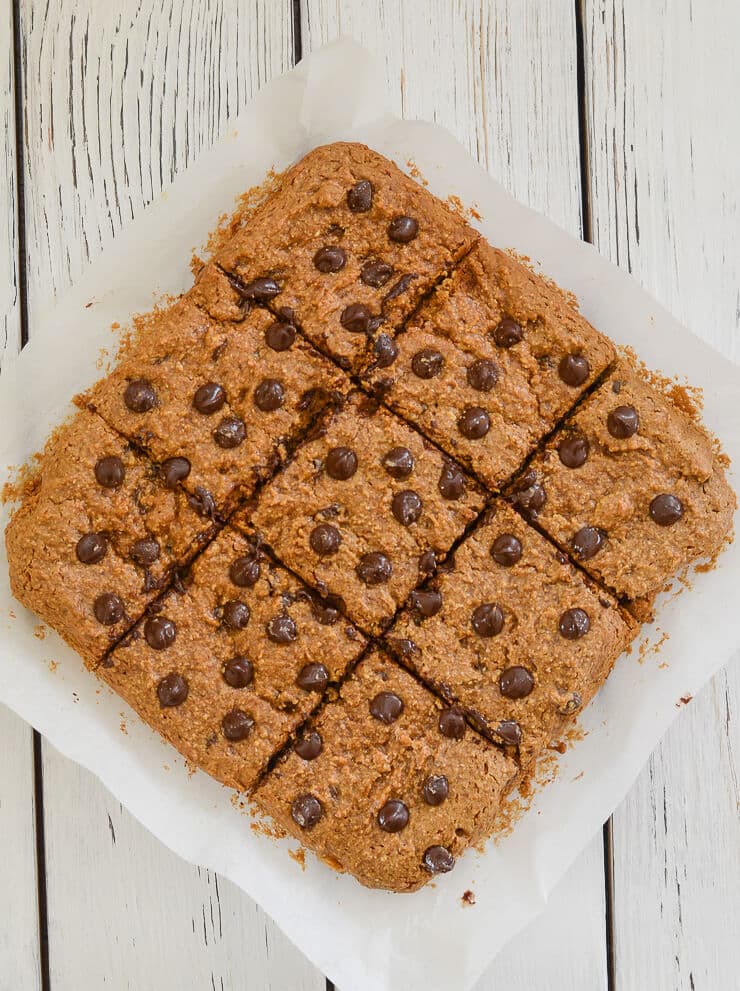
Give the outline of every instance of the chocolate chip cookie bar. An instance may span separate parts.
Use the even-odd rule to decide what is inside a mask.
[[[160,463],[169,478],[180,482],[215,513],[228,514],[241,496],[247,496],[276,469],[323,408],[337,399],[350,384],[341,371],[297,335],[293,326],[258,308],[246,314],[240,323],[222,324],[208,317],[186,297],[160,312],[149,321],[148,332],[138,338],[122,363],[80,400],[98,412],[113,428],[134,442]],[[188,328],[181,341],[177,336],[181,326]]]
[[[383,629],[423,575],[434,567],[485,504],[483,494],[460,469],[403,422],[359,392],[331,417],[321,435],[300,446],[292,463],[262,491],[255,511],[237,517],[237,521],[271,546],[275,554],[310,585],[337,597],[358,626],[373,634]]]
[[[654,597],[677,572],[699,557],[711,556],[722,545],[731,526],[736,501],[705,431],[626,363],[621,363],[604,384],[584,403],[532,463],[531,468],[515,486],[512,500],[586,569],[620,597],[629,601],[641,618],[648,614]]]
[[[230,292],[210,268],[196,291],[213,314],[233,313],[237,300],[267,305],[282,313],[288,312],[314,344],[348,368],[360,368],[373,347],[391,348],[394,334],[425,293],[451,270],[477,239],[477,235],[457,214],[401,172],[394,164],[361,144],[337,143],[315,149],[285,174],[279,190],[260,207],[214,258],[215,264],[230,276]]]
[[[324,605],[298,581],[228,526],[195,562],[184,586],[167,593],[107,657],[98,671],[100,677],[192,763],[231,787],[250,790],[272,755],[319,704],[330,685],[337,683],[364,646],[364,637],[336,611]]]
[[[512,474],[523,460],[614,359],[614,346],[579,314],[564,293],[503,252],[480,241],[446,281],[431,293],[395,340],[393,351],[381,352],[366,377],[387,405],[404,416],[495,491]]]
[[[212,534],[212,522],[202,516],[200,504],[180,489],[169,486],[164,472],[135,453],[127,442],[90,411],[82,411],[51,437],[31,490],[9,524],[5,534],[14,596],[60,633],[91,667],[95,667],[108,647],[129,628],[168,581],[175,566],[185,563]]]
[[[351,872],[364,886],[412,892],[434,876],[452,870],[456,858],[470,845],[490,836],[501,796],[518,769],[504,753],[470,729],[460,711],[447,707],[384,654],[378,651],[363,659],[341,690],[338,700],[322,709],[287,754],[266,777],[254,794],[255,804],[337,870]]]
[[[495,502],[485,521],[455,550],[454,565],[411,594],[411,601],[387,636],[394,654],[451,702],[459,703],[482,733],[516,753],[524,768],[556,737],[567,720],[580,711],[593,696],[636,631],[622,618],[614,600],[584,579],[563,554],[502,501]]]

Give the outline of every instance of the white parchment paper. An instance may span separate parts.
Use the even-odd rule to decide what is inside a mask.
[[[288,841],[277,842],[250,829],[250,817],[232,807],[231,794],[202,773],[190,777],[181,759],[82,667],[80,659],[52,632],[41,641],[33,635],[38,621],[10,598],[4,547],[0,551],[0,699],[43,733],[60,751],[91,770],[162,842],[188,860],[222,873],[259,902],[303,951],[345,991],[468,989],[503,945],[543,907],[553,886],[623,797],[677,711],[676,700],[699,689],[740,647],[740,543],[723,553],[716,570],[697,576],[693,590],[664,602],[649,637],[669,636],[660,653],[625,655],[580,722],[586,734],[560,761],[557,780],[541,792],[509,838],[463,857],[453,872],[413,896],[370,892],[307,856],[305,872],[287,855]],[[480,229],[493,244],[526,253],[563,286],[577,292],[584,315],[618,342],[632,346],[649,366],[685,378],[704,389],[705,419],[735,463],[740,465],[740,369],[684,329],[629,278],[588,247],[518,203],[477,166],[449,133],[434,125],[399,120],[383,109],[384,75],[380,64],[351,42],[341,42],[317,52],[290,73],[270,83],[223,137],[112,243],[65,298],[49,306],[32,328],[31,343],[0,375],[0,467],[19,466],[42,445],[49,431],[70,412],[70,397],[97,379],[100,347],[115,348],[110,326],[151,308],[153,292],[179,293],[190,284],[189,255],[246,188],[261,183],[269,167],[283,168],[320,143],[338,139],[361,140],[403,165],[413,158],[437,196],[457,194],[480,210]],[[460,899],[466,888],[475,891],[476,906],[463,908]],[[122,711],[129,732],[120,733]]]

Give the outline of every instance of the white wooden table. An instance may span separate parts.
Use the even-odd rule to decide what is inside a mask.
[[[0,0],[0,107],[6,178],[0,189],[0,347],[13,351],[32,333],[38,307],[73,283],[90,259],[211,142],[263,83],[324,42],[347,33],[384,56],[390,94],[403,115],[434,119],[446,125],[514,195],[590,240],[633,275],[699,334],[740,360],[740,59],[740,4],[733,0],[245,0]],[[0,990],[237,989],[322,990],[331,983],[301,956],[254,904],[223,879],[183,863],[145,832],[91,775],[70,763],[0,705]],[[740,983],[740,664],[736,659],[681,715],[625,800],[561,883],[546,912],[499,956],[477,990],[731,991]]]

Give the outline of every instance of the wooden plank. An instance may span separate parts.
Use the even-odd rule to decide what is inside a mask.
[[[740,260],[737,249],[740,209],[738,178],[740,135],[736,126],[740,73],[734,43],[740,29],[740,7],[732,0],[700,5],[689,0],[658,0],[650,5],[629,0],[593,0],[584,4],[584,35],[591,199],[594,237],[599,249],[628,270],[679,318],[729,356],[740,358]],[[738,716],[740,697],[740,663],[736,658],[691,705],[669,732],[614,819],[614,857],[616,988],[728,988],[737,986],[737,936],[740,925],[740,772]],[[662,657],[670,662],[670,644]]]
[[[350,36],[383,57],[394,110],[409,118],[433,119],[448,128],[511,193],[578,235],[581,230],[576,40],[573,4],[528,2],[483,4],[461,0],[381,0],[309,0],[302,4],[302,37],[304,53],[340,35]],[[558,887],[545,913],[503,951],[477,986],[477,991],[491,991],[495,988],[595,989],[607,987],[603,855],[602,837],[596,837]],[[577,952],[572,951],[575,932],[578,940]]]
[[[21,13],[26,174],[27,262],[31,334],[37,309],[77,278],[87,262],[187,165],[223,131],[228,121],[270,76],[288,69],[293,62],[292,3],[267,0],[131,0],[110,6],[89,0],[63,0],[51,5],[22,0]],[[298,953],[254,903],[224,881],[183,863],[150,837],[88,773],[43,745],[50,968],[52,987],[172,987],[223,988],[241,986],[247,973],[252,987],[324,990],[325,978]]]

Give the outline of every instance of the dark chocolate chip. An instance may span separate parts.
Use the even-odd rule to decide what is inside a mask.
[[[367,180],[360,180],[347,192],[347,204],[350,210],[355,213],[367,212],[371,208],[373,199],[373,185]]]
[[[572,608],[563,612],[559,621],[559,632],[566,640],[576,640],[587,634],[590,628],[590,620],[588,615],[583,609],[577,608]]]
[[[163,708],[179,706],[187,700],[189,690],[188,683],[184,677],[178,673],[172,672],[161,679],[158,684],[157,689],[157,694],[160,705]]]
[[[562,381],[567,385],[573,387],[577,387],[583,384],[588,378],[590,374],[590,368],[589,363],[585,356],[579,353],[571,353],[563,357],[560,361],[558,367],[558,374]]]
[[[411,608],[415,614],[421,617],[429,618],[437,614],[441,609],[443,602],[442,594],[437,590],[418,590],[411,593],[410,602]]]
[[[402,713],[404,708],[404,704],[401,698],[393,692],[384,691],[377,694],[370,702],[369,706],[371,715],[375,718],[384,723],[389,725],[396,721]]]
[[[250,617],[250,610],[248,605],[244,602],[240,600],[229,600],[223,604],[222,616],[224,624],[230,629],[235,630],[242,630],[247,627]]]
[[[441,371],[444,364],[444,359],[441,353],[433,349],[426,348],[418,351],[413,357],[411,363],[411,367],[414,374],[421,379],[428,380],[438,375]]]
[[[407,826],[409,819],[409,811],[406,805],[401,801],[397,799],[389,799],[378,812],[377,821],[381,829],[387,832],[392,833],[400,832]]]
[[[382,459],[382,465],[386,472],[393,478],[397,480],[405,479],[410,476],[414,468],[414,458],[410,450],[404,447],[395,447],[387,452]]]
[[[581,560],[588,560],[594,556],[603,546],[606,540],[606,535],[603,530],[592,526],[583,526],[572,538],[571,545],[576,556]]]
[[[536,481],[536,475],[533,473],[523,478],[521,487],[516,490],[512,496],[512,502],[519,510],[528,515],[535,516],[545,505],[547,498],[545,490],[542,484]]]
[[[670,526],[679,521],[682,517],[684,512],[684,508],[680,499],[675,495],[668,493],[657,495],[651,502],[649,508],[650,515],[654,522],[661,526]]]
[[[374,347],[376,358],[376,365],[380,368],[386,368],[391,366],[398,356],[399,352],[398,346],[388,334],[383,333],[378,336],[375,342]]]
[[[557,707],[559,712],[564,715],[572,715],[583,707],[583,700],[581,695],[578,691],[573,691],[560,702]]]
[[[148,617],[144,625],[144,633],[146,641],[151,648],[157,650],[163,650],[168,648],[174,643],[177,633],[177,629],[175,623],[166,617],[161,615]]]
[[[260,277],[248,283],[233,283],[243,299],[260,302],[265,302],[270,300],[280,293],[280,287],[274,279],[267,277]]]
[[[393,274],[393,270],[392,266],[382,261],[373,259],[365,262],[361,269],[360,278],[363,283],[374,288],[379,288],[385,285],[389,281]]]
[[[463,738],[466,732],[467,724],[463,712],[456,706],[441,710],[438,720],[438,727],[440,732],[446,737],[459,740]]]
[[[346,253],[340,246],[326,246],[321,248],[315,253],[313,261],[316,269],[325,274],[338,272],[346,265]]]
[[[338,446],[331,449],[326,456],[325,467],[327,474],[332,478],[336,480],[345,481],[349,479],[356,473],[358,466],[358,459],[356,453],[350,448],[342,446]]]
[[[148,412],[157,405],[157,395],[155,390],[150,381],[143,379],[139,379],[130,382],[126,388],[124,394],[124,402],[128,409],[133,412],[140,413]]]
[[[493,603],[483,603],[474,609],[471,618],[471,624],[476,634],[481,637],[488,638],[493,637],[499,634],[503,628],[504,624],[504,617],[503,612],[497,604]]]
[[[254,403],[262,412],[271,412],[276,410],[283,406],[285,398],[285,391],[281,382],[275,379],[267,379],[263,380],[256,388],[254,392]]]
[[[443,465],[438,483],[438,488],[441,494],[445,499],[452,500],[460,499],[464,495],[465,489],[465,478],[462,472],[451,462],[445,461]]]
[[[498,381],[498,366],[492,361],[484,359],[478,359],[471,364],[467,369],[466,374],[467,382],[473,389],[483,392],[490,392],[496,385]]]
[[[520,559],[522,555],[522,545],[518,538],[512,534],[506,533],[496,538],[491,548],[491,557],[500,565],[506,567],[510,567],[516,564]]]
[[[157,561],[160,555],[160,546],[157,540],[153,538],[141,538],[133,543],[130,549],[130,557],[138,564],[144,567],[150,566]]]
[[[123,602],[118,596],[112,593],[103,593],[96,597],[93,606],[93,610],[95,617],[99,623],[106,626],[110,626],[114,625],[122,619],[125,613]]]
[[[100,459],[96,462],[94,470],[95,477],[98,483],[103,487],[109,489],[116,489],[123,483],[125,475],[125,470],[123,462],[120,457],[114,456],[108,456]]]
[[[418,521],[422,513],[423,505],[421,498],[414,490],[405,490],[395,494],[392,500],[392,513],[396,520],[403,526],[409,526]]]
[[[239,587],[250,587],[254,586],[260,577],[261,567],[258,558],[254,555],[244,555],[235,559],[230,566],[229,571],[229,576],[232,583]]]
[[[445,847],[441,845],[434,845],[427,848],[423,856],[423,866],[430,874],[439,874],[451,872],[455,865],[455,859],[451,852]]]
[[[228,416],[223,419],[213,432],[213,437],[216,444],[223,449],[232,449],[237,447],[242,444],[246,437],[246,428],[243,420],[235,416]]]
[[[194,493],[185,493],[188,503],[192,509],[202,517],[211,520],[215,520],[217,514],[215,500],[212,494],[208,490],[201,486],[195,486]]]
[[[275,321],[265,330],[265,340],[267,345],[273,350],[277,352],[282,352],[289,349],[294,343],[296,336],[296,331],[294,326],[288,322],[280,321]]]
[[[534,678],[531,672],[523,666],[516,665],[506,668],[501,674],[498,681],[500,693],[505,697],[511,699],[520,699],[529,695],[534,687]]]
[[[622,383],[620,380],[614,380],[612,384],[612,393],[617,394],[621,393]]]
[[[388,582],[392,574],[392,564],[386,555],[380,552],[369,552],[362,556],[356,568],[357,577],[365,584],[372,587]]]
[[[396,216],[390,222],[388,228],[388,235],[391,241],[404,244],[409,243],[417,236],[419,227],[417,221],[413,218],[409,216]]]
[[[510,317],[504,317],[499,323],[494,331],[494,340],[499,347],[509,348],[517,344],[523,339],[524,333],[521,325]]]
[[[330,524],[322,523],[313,528],[309,537],[309,543],[312,550],[318,555],[323,557],[333,555],[338,551],[342,541],[341,533],[337,528]]]
[[[307,794],[297,797],[292,804],[291,811],[292,818],[297,825],[304,829],[308,829],[314,826],[319,822],[323,815],[323,807],[320,801],[314,796],[310,794]]]
[[[419,573],[424,576],[430,576],[435,574],[437,569],[437,557],[436,553],[433,549],[429,549],[420,555],[418,563]]]
[[[483,438],[490,431],[490,418],[487,412],[483,408],[472,406],[464,409],[459,418],[457,423],[458,429],[462,435],[468,439],[475,440]]]
[[[292,617],[287,614],[280,614],[270,619],[266,628],[269,639],[273,642],[279,644],[286,644],[294,642],[298,636],[298,632],[296,624]]]
[[[173,489],[177,488],[178,484],[190,475],[191,467],[189,460],[183,457],[173,457],[164,461],[161,466],[161,469],[165,484],[168,488]]]
[[[559,457],[561,461],[566,467],[574,469],[582,466],[588,458],[589,454],[589,443],[586,437],[581,435],[574,435],[564,438],[560,443],[558,449]]]
[[[193,405],[196,410],[202,414],[209,415],[219,411],[223,406],[226,400],[226,392],[220,384],[213,382],[208,382],[198,387],[194,394],[193,399]]]
[[[307,761],[316,759],[321,753],[323,749],[323,741],[320,735],[317,731],[308,731],[301,739],[297,740],[294,746],[294,750],[300,758]]]
[[[236,742],[244,740],[251,734],[254,726],[254,719],[241,709],[235,708],[224,716],[221,724],[224,737],[231,742]]]
[[[505,745],[516,746],[521,742],[521,729],[518,723],[512,720],[505,720],[500,722],[496,728],[491,731],[498,736]]]
[[[241,655],[237,655],[230,659],[225,665],[223,669],[223,677],[226,683],[232,688],[239,689],[247,687],[253,682],[254,674],[254,667],[251,661],[245,656]]]
[[[617,439],[626,439],[633,436],[639,430],[639,416],[634,407],[624,405],[617,407],[608,414],[607,421],[607,427],[610,434]]]
[[[401,296],[418,276],[414,273],[407,273],[397,280],[395,284],[388,291],[383,298],[385,304]]]
[[[108,548],[108,542],[105,536],[99,533],[92,532],[82,536],[78,541],[76,545],[76,555],[79,561],[84,564],[95,564],[100,562],[106,555]]]
[[[370,328],[371,314],[367,307],[361,303],[352,303],[343,310],[340,316],[340,323],[344,328],[353,333],[367,333]]]
[[[430,775],[424,783],[422,791],[424,800],[428,805],[437,807],[442,804],[448,796],[449,790],[448,780],[446,776],[442,775]]]
[[[329,673],[326,667],[320,663],[309,663],[302,667],[296,678],[296,684],[305,691],[324,692],[329,683]]]

